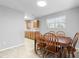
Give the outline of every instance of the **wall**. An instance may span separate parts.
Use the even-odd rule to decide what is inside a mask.
[[[40,18],[40,24],[41,22],[40,27],[40,32],[44,34],[45,33],[49,31],[58,31],[55,29],[49,29],[47,26],[46,19],[54,18],[60,16],[65,15],[66,17],[66,26],[65,30],[64,30],[67,36],[69,36],[73,38],[76,32],[79,32],[79,7],[74,8],[72,9],[59,12],[48,15],[41,17]],[[77,46],[78,47],[79,47],[78,43]]]
[[[24,23],[23,17],[24,19],[24,14],[22,12],[12,9],[2,6],[0,6],[0,49],[3,49],[15,46],[22,44],[23,44],[24,37],[23,33],[24,35],[24,24],[23,21]]]

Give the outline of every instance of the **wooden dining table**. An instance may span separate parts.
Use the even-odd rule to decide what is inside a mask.
[[[72,44],[72,38],[70,37],[58,37],[59,39],[58,43],[64,47],[67,47],[68,45]]]
[[[66,49],[68,46],[72,45],[72,38],[70,37],[65,37],[67,36],[63,37],[57,36],[57,38],[59,38],[58,44],[62,46],[62,51]],[[45,42],[45,38],[42,37],[41,39],[44,41],[41,41],[41,42],[46,44],[47,46],[47,42]],[[35,52],[36,50],[36,44],[37,40],[35,40]],[[64,55],[65,58],[66,56],[66,54],[65,56],[66,52],[65,50]],[[61,54],[61,56],[62,56],[62,55]]]
[[[62,53],[61,57],[66,57],[67,49],[68,46],[72,45],[72,41],[73,41],[71,37],[65,37],[67,36],[63,37],[58,37],[59,39],[58,44],[62,46],[62,48],[61,52],[64,51],[64,53]]]

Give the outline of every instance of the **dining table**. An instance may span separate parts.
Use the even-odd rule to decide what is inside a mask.
[[[58,36],[59,40],[58,38],[58,43],[64,47],[68,47],[67,46],[72,44],[72,40],[73,41],[71,37],[65,37],[67,36],[61,37]]]
[[[58,44],[62,46],[61,50],[62,54],[61,52],[61,57],[66,57],[67,49],[68,46],[71,46],[73,41],[71,37],[63,36],[65,37],[60,37],[58,36],[59,39]],[[63,51],[64,51],[64,52],[63,53]]]
[[[71,45],[72,45],[72,41],[73,41],[71,37],[63,36],[64,37],[58,36],[56,37],[59,39],[57,43],[62,46],[62,48],[61,52],[64,51],[64,57],[66,57],[67,47]],[[45,43],[47,45],[49,43],[46,42],[44,37],[42,37],[41,40],[42,40],[41,43]],[[36,46],[37,38],[35,41],[35,53],[36,51]],[[63,54],[63,52],[61,55],[62,58]]]

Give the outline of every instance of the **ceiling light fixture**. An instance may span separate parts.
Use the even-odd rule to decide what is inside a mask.
[[[27,19],[29,17],[25,16],[24,18]]]
[[[46,0],[38,0],[37,3],[37,5],[41,7],[45,7],[47,4]]]

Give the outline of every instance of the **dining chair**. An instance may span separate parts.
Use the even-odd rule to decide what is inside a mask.
[[[58,36],[65,36],[65,32],[63,31],[57,31],[56,34]]]
[[[60,45],[56,42],[58,42],[58,40],[55,35],[56,34],[50,33],[46,33],[45,32],[44,37],[46,44],[44,57],[45,57],[50,53],[51,53],[55,56],[53,57],[60,57],[60,53],[61,53],[60,49]]]
[[[75,53],[76,49],[75,47],[78,41],[79,35],[79,33],[76,33],[73,39],[72,43],[73,44],[67,47],[68,52],[68,56],[69,58],[71,53],[73,58],[75,57],[74,51]]]
[[[35,45],[35,51],[37,55],[38,53],[39,57],[42,53],[43,55],[44,48],[46,44],[44,43],[43,36],[40,32],[36,32],[35,39],[35,43],[34,47]]]
[[[55,34],[55,31],[50,31],[47,33],[51,33]]]

